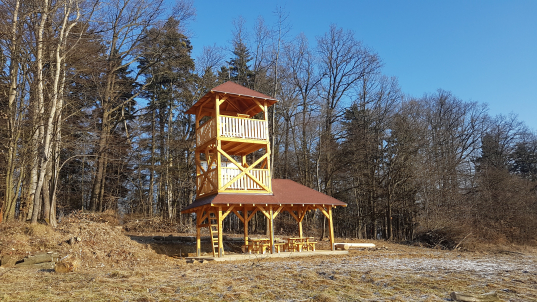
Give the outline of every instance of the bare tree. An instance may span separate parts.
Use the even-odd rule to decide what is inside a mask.
[[[105,152],[107,148],[114,121],[112,116],[134,100],[138,93],[134,94],[127,98],[119,99],[116,93],[117,77],[118,72],[127,68],[137,61],[137,52],[147,29],[157,21],[161,14],[163,1],[133,0],[112,0],[101,16],[103,30],[105,30],[108,47],[106,60],[108,65],[104,75],[100,104],[102,113],[101,120],[101,126],[97,151],[98,155],[90,202],[90,207],[93,211],[97,210],[98,205],[102,203],[105,176],[106,160]],[[135,77],[135,81],[142,74],[141,70]]]
[[[57,180],[58,160],[53,157],[58,155],[61,138],[61,129],[64,87],[65,83],[64,65],[67,52],[67,39],[73,28],[81,17],[81,8],[78,0],[66,0],[56,3],[49,8],[49,0],[45,0],[37,33],[37,52],[36,56],[37,66],[38,108],[41,117],[39,131],[39,160],[38,164],[39,174],[34,200],[34,210],[32,214],[32,223],[37,223],[39,212],[42,203],[41,196],[43,192],[44,217],[47,222],[56,227],[56,217],[55,213],[56,199],[54,192],[54,188],[52,194],[49,190],[49,183],[53,174]],[[48,46],[52,49],[52,67],[50,91],[48,95],[49,101],[47,113],[45,117],[44,82],[43,75],[44,71],[43,62],[43,36],[49,15],[60,20],[60,26],[54,30],[57,34],[53,45]]]
[[[324,78],[321,82],[321,95],[323,106],[324,121],[322,138],[325,148],[319,148],[319,152],[323,151],[324,169],[325,172],[323,176],[324,191],[329,195],[333,195],[332,186],[332,179],[334,171],[333,159],[334,153],[331,146],[334,146],[335,139],[333,131],[333,126],[341,116],[341,102],[352,97],[351,93],[360,79],[378,72],[381,65],[380,60],[377,55],[362,45],[359,41],[355,40],[354,35],[351,31],[345,31],[342,29],[338,29],[335,25],[331,25],[330,30],[317,40],[320,63],[320,68]]]
[[[289,70],[290,82],[293,86],[300,99],[300,113],[300,154],[297,164],[301,178],[301,182],[305,185],[313,187],[313,174],[310,168],[312,141],[309,137],[313,134],[312,127],[312,113],[315,109],[317,89],[322,78],[316,69],[316,58],[309,48],[308,41],[304,34],[300,34],[293,42],[287,44],[284,49],[285,64]]]
[[[439,229],[447,224],[455,211],[465,204],[461,188],[468,188],[468,180],[471,176],[471,158],[479,148],[479,142],[485,128],[486,106],[471,102],[464,102],[446,91],[440,90],[435,94],[427,95],[420,101],[423,112],[422,116],[427,132],[427,144],[422,154],[419,179],[421,189],[419,193],[425,216],[421,223],[428,229]]]
[[[14,177],[15,164],[17,153],[17,144],[20,133],[17,129],[20,124],[19,116],[16,104],[17,88],[19,81],[19,49],[20,45],[19,36],[20,38],[19,18],[20,0],[12,2],[3,1],[2,6],[7,12],[11,12],[11,27],[8,32],[7,24],[3,26],[9,34],[9,39],[6,44],[7,55],[9,59],[9,64],[7,84],[7,106],[0,108],[0,119],[5,122],[5,136],[2,136],[2,153],[5,157],[5,171],[0,171],[5,173],[3,201],[0,210],[0,214],[4,220],[9,220],[14,219],[15,215],[16,197],[15,190],[12,189]]]

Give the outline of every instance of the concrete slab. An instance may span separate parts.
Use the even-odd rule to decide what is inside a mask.
[[[307,257],[321,256],[332,255],[347,255],[349,251],[338,251],[318,250],[316,251],[290,252],[284,252],[272,254],[268,253],[264,254],[239,254],[223,255],[225,256],[220,258],[218,257],[207,256],[193,257],[186,257],[187,261],[195,260],[198,261],[231,261],[252,260],[270,258],[284,258]]]

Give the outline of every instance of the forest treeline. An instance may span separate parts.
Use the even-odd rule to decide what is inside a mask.
[[[440,90],[417,97],[405,95],[396,78],[384,76],[382,58],[358,39],[352,31],[332,26],[311,42],[303,35],[289,36],[290,21],[282,10],[276,11],[277,23],[268,25],[261,17],[249,27],[242,18],[235,18],[230,46],[206,46],[199,57],[193,59],[188,22],[195,14],[192,1],[178,1],[173,8],[154,0],[1,0],[0,107],[0,200],[3,220],[42,221],[54,226],[61,217],[75,210],[96,211],[114,210],[119,213],[162,218],[189,229],[193,218],[179,213],[195,198],[194,118],[183,113],[211,88],[229,80],[281,100],[269,111],[274,178],[288,178],[348,203],[348,207],[335,209],[335,231],[337,236],[407,240],[427,231],[446,231],[466,235],[472,233],[484,239],[511,242],[534,240],[537,223],[537,136],[513,115],[490,116],[484,104],[461,100],[451,92]],[[323,215],[312,214],[308,222],[322,229]],[[261,231],[264,219],[254,219],[251,231]],[[240,223],[229,218],[225,228],[240,229]]]

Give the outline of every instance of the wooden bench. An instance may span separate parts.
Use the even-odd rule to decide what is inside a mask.
[[[301,252],[302,250],[306,250],[307,244],[304,242],[292,242],[294,243],[289,243],[285,244],[286,250],[290,252]]]
[[[244,254],[245,253],[260,253],[265,254],[269,249],[270,251],[270,243],[266,240],[258,240],[254,239],[247,245],[242,245],[241,248]]]
[[[316,242],[309,241],[304,244],[306,250],[309,251],[315,251],[315,244],[318,242]]]
[[[295,251],[299,252],[304,251],[315,251],[315,244],[318,242],[313,241],[309,241],[314,239],[314,237],[304,237],[302,238],[287,238],[288,243],[285,245],[285,249],[290,252],[295,252]]]
[[[284,250],[286,244],[284,243],[274,243],[274,245],[276,253],[279,253]]]
[[[242,245],[241,248],[243,253],[251,253],[252,251],[252,247],[254,247],[250,244],[246,245]]]

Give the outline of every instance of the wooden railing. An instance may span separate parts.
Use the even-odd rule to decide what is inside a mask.
[[[216,131],[215,120],[216,119],[212,118],[197,129],[196,134],[196,142],[197,146],[201,146],[208,141],[213,138],[216,137]]]
[[[242,118],[236,117],[224,116],[220,116],[220,136],[229,137],[250,139],[267,140],[267,122],[263,120],[249,119]]]
[[[212,186],[211,182],[209,181],[205,181],[206,180],[205,179],[202,175],[198,175],[197,178],[197,188],[200,188],[204,180],[205,182],[205,183],[201,191],[198,195],[201,196],[208,193],[215,191],[216,191],[216,188]],[[209,173],[208,175],[215,185],[217,185],[217,168],[213,170],[208,172]]]
[[[226,137],[261,140],[267,140],[267,122],[263,120],[249,119],[227,116],[220,116],[220,136]],[[211,139],[216,138],[216,127],[215,119],[212,118],[197,129],[196,134],[196,142],[197,146],[201,146]]]
[[[228,185],[228,189],[237,190],[262,190],[264,189],[260,186],[247,175],[244,175],[241,177],[229,186]],[[237,168],[227,168],[221,167],[221,182],[222,186],[224,186],[231,181],[238,175],[241,173],[241,170]],[[270,177],[268,169],[253,169],[249,171],[251,175],[255,177],[264,185],[270,189]]]

